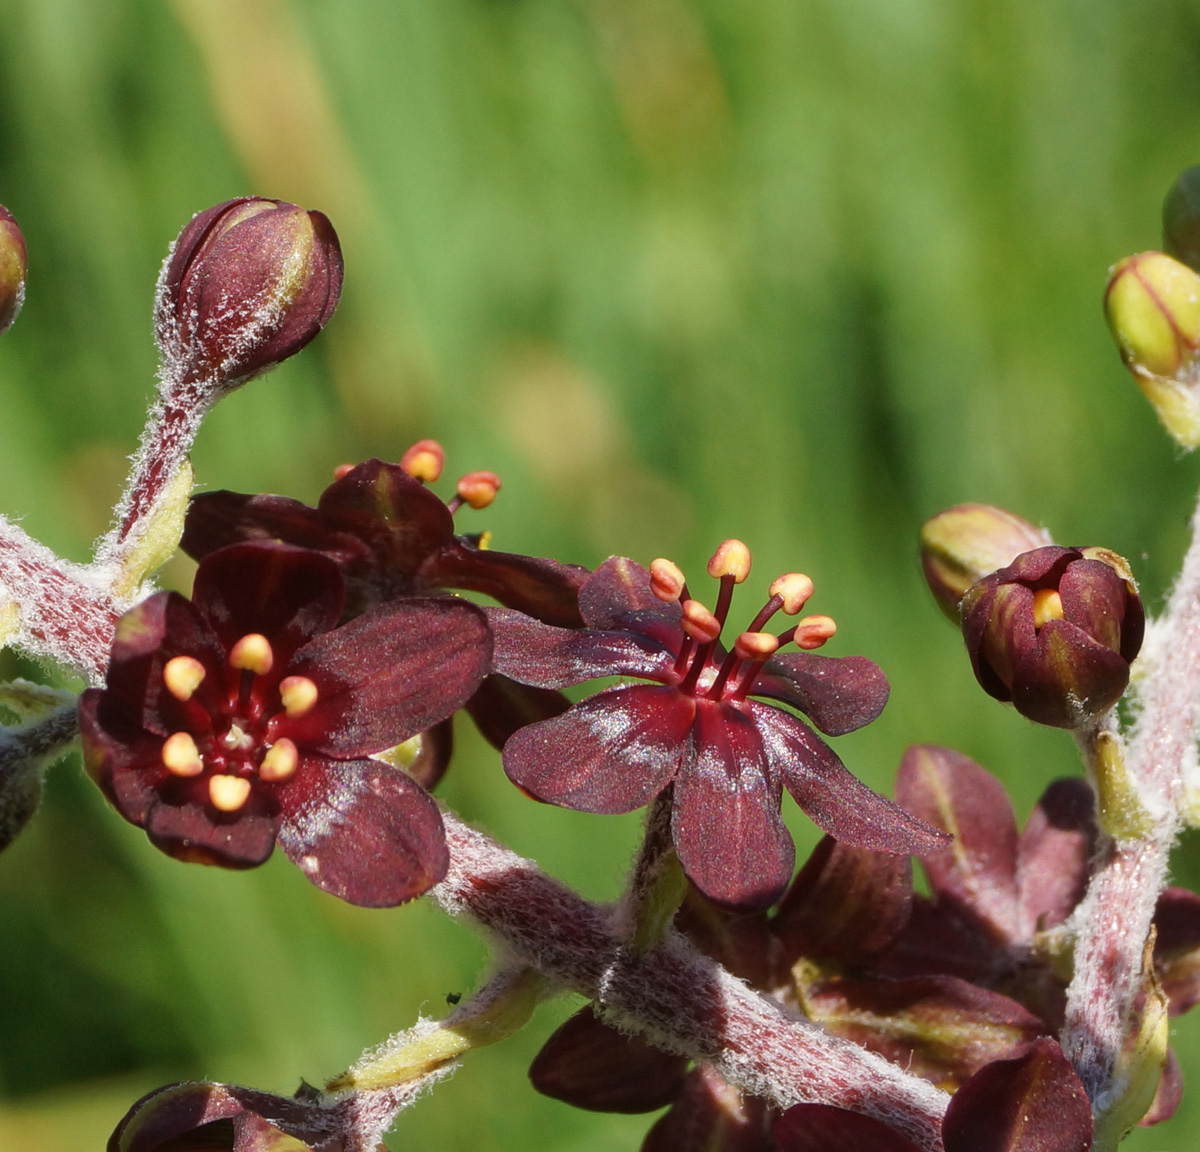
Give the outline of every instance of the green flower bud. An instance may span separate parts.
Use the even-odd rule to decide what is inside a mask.
[[[1183,171],[1178,177],[1165,198],[1163,206],[1163,245],[1165,252],[1194,269],[1200,270],[1200,166],[1193,166]]]
[[[11,326],[23,304],[27,271],[26,247],[21,231],[12,215],[4,206],[0,204],[0,335]]]
[[[1008,565],[1020,554],[1053,543],[1049,533],[1012,512],[988,504],[963,504],[948,509],[925,521],[920,532],[921,561],[927,584],[944,613],[955,623],[959,623],[959,604],[968,589],[985,576]]]
[[[1170,434],[1185,448],[1195,448],[1200,442],[1200,279],[1195,271],[1162,252],[1145,252],[1126,258],[1112,268],[1105,298],[1106,317],[1124,360]]]

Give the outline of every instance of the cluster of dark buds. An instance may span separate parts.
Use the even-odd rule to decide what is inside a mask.
[[[611,558],[595,569],[491,549],[490,534],[458,531],[459,511],[488,508],[501,486],[494,472],[470,471],[438,497],[445,456],[435,440],[417,442],[397,461],[343,465],[313,507],[283,496],[215,491],[192,499],[188,451],[202,416],[221,396],[305,346],[333,316],[343,280],[339,243],[326,217],[279,201],[243,197],[202,212],[185,228],[164,265],[155,307],[162,380],[125,495],[91,565],[68,564],[0,517],[0,639],[82,671],[91,684],[77,702],[27,684],[0,685],[0,705],[20,722],[0,731],[0,849],[35,811],[44,767],[80,733],[87,770],[119,813],[174,858],[238,869],[261,865],[278,844],[317,887],[352,904],[385,908],[428,893],[451,913],[470,915],[497,940],[497,972],[443,1022],[422,1021],[326,1084],[288,1098],[214,1083],[171,1085],[139,1100],[111,1137],[109,1152],[374,1152],[396,1113],[470,1050],[522,1027],[540,998],[571,989],[589,1002],[547,1041],[530,1073],[537,1090],[584,1109],[663,1113],[647,1135],[643,1152],[991,1152],[1110,1152],[1134,1124],[1163,1121],[1176,1109],[1183,1084],[1167,1045],[1167,1018],[1200,1002],[1200,896],[1164,885],[1167,853],[1188,812],[1200,812],[1194,704],[1200,689],[1200,528],[1142,682],[1139,719],[1127,747],[1117,714],[1146,626],[1130,565],[1108,549],[1061,547],[1024,518],[986,504],[959,505],[929,520],[921,533],[924,573],[941,608],[960,624],[978,683],[1032,721],[1073,731],[1091,780],[1056,780],[1020,832],[1002,786],[962,753],[927,745],[907,751],[892,802],[861,784],[824,741],[872,723],[888,700],[889,682],[870,659],[817,654],[837,630],[828,616],[800,616],[815,589],[798,571],[777,576],[745,629],[723,640],[735,589],[750,576],[751,553],[739,540],[723,541],[707,565],[719,588],[711,608],[695,596],[675,563]],[[507,778],[536,801],[606,815],[647,807],[646,833],[626,891],[614,906],[593,906],[459,820],[430,796],[451,760],[453,715],[462,708],[501,752]],[[1123,356],[1181,444],[1200,444],[1200,227],[1200,173],[1189,173],[1167,199],[1167,253],[1142,253],[1114,269],[1106,304]],[[13,216],[0,207],[0,333],[13,322],[24,296],[27,252]],[[780,807],[785,789],[826,835],[800,871]],[[153,571],[180,545],[199,562],[191,598],[153,589]],[[611,676],[619,682],[573,703],[561,690]],[[911,855],[922,863],[929,895],[914,889]],[[800,619],[772,632],[777,614]]]

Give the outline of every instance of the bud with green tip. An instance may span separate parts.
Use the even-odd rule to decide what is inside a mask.
[[[1052,543],[1049,533],[1017,515],[1002,508],[986,504],[970,503],[949,508],[925,521],[920,531],[920,548],[923,571],[928,585],[943,612],[955,623],[959,622],[959,604],[968,589],[985,576],[1007,566],[1020,554]]]
[[[1131,663],[1140,649],[1144,630],[1144,613],[1133,577],[1125,560],[1107,549],[1048,546],[1019,555],[1009,566],[982,579],[967,592],[961,604],[963,636],[979,683],[993,698],[1012,703],[1022,715],[1040,724],[1069,729],[1082,728],[1113,707],[1128,685]]]
[[[1166,196],[1163,206],[1163,246],[1165,252],[1195,270],[1200,270],[1200,165],[1187,168],[1179,175]]]
[[[1200,276],[1186,265],[1161,252],[1145,252],[1124,259],[1112,268],[1105,297],[1106,317],[1123,359],[1170,434],[1188,450],[1200,445]]]
[[[0,204],[0,336],[13,324],[23,304],[27,271],[27,255],[23,235],[13,216],[4,206]]]
[[[164,375],[171,383],[216,385],[225,392],[299,351],[326,325],[338,303],[344,270],[339,243],[330,221],[321,213],[276,200],[245,197],[225,202],[197,215],[182,231],[161,273],[156,303],[156,334],[164,359]]]

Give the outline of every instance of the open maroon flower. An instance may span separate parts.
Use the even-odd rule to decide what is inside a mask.
[[[397,597],[429,594],[448,588],[477,591],[550,624],[571,628],[581,625],[576,595],[587,570],[552,560],[494,551],[484,546],[486,538],[456,534],[454,516],[463,503],[480,508],[480,490],[494,493],[500,482],[491,474],[473,473],[459,480],[459,492],[447,505],[425,485],[423,478],[435,478],[441,467],[423,467],[428,456],[441,457],[437,444],[424,440],[408,452],[400,465],[372,459],[344,471],[323,492],[315,508],[288,497],[218,491],[197,495],[190,505],[181,547],[197,561],[230,544],[252,540],[275,540],[323,552],[339,563],[347,583],[347,611],[352,614]],[[479,485],[483,476],[491,477],[491,485]],[[405,463],[422,478],[405,470]]]
[[[727,905],[763,909],[780,896],[792,873],[795,847],[779,813],[784,786],[819,827],[850,844],[899,854],[937,849],[947,837],[862,785],[813,731],[790,711],[752,699],[751,694],[776,698],[806,713],[821,731],[836,736],[873,721],[887,700],[888,682],[875,664],[858,657],[831,659],[805,652],[775,655],[783,641],[814,649],[834,633],[831,619],[812,616],[780,637],[761,631],[779,610],[797,614],[813,590],[810,579],[795,573],[774,581],[768,602],[727,653],[718,642],[734,588],[749,572],[749,551],[738,541],[727,541],[708,565],[722,583],[715,614],[692,599],[677,567],[657,560],[649,572],[627,559],[611,558],[582,584],[579,601],[586,629],[553,628],[509,609],[488,609],[495,637],[495,670],[525,684],[557,689],[601,676],[632,676],[655,683],[616,686],[578,703],[560,716],[522,728],[505,743],[504,768],[514,783],[540,800],[584,811],[611,813],[631,812],[673,786],[672,839],[686,874],[708,898]]]
[[[200,563],[191,602],[176,593],[159,593],[127,613],[118,623],[107,687],[86,691],[79,702],[86,767],[124,818],[145,829],[154,845],[177,858],[243,869],[266,861],[277,841],[314,884],[354,904],[387,907],[415,897],[442,878],[448,862],[441,817],[434,800],[404,772],[371,758],[446,718],[475,691],[488,667],[491,643],[482,610],[456,598],[414,598],[385,604],[337,629],[345,591],[336,563],[316,553],[279,544],[251,543],[220,550]]]

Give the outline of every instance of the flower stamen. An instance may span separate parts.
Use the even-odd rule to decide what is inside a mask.
[[[186,702],[191,698],[205,677],[206,670],[203,664],[194,657],[184,655],[172,658],[164,665],[162,673],[163,681],[169,693],[179,701]]]
[[[259,775],[265,781],[274,783],[290,778],[297,770],[299,758],[297,746],[288,738],[280,738],[265,753],[259,769]]]
[[[1062,600],[1058,590],[1045,588],[1035,591],[1033,599],[1033,612],[1035,629],[1039,629],[1051,620],[1064,619],[1064,610]]]
[[[230,665],[234,668],[260,675],[265,675],[270,672],[274,662],[273,652],[270,644],[266,637],[257,633],[250,633],[238,640],[230,651],[228,659]]]
[[[666,603],[677,602],[686,597],[686,581],[681,569],[675,563],[663,558],[658,558],[652,562],[649,569],[651,578],[651,591],[656,598]]]
[[[500,478],[494,472],[483,470],[465,474],[458,481],[456,487],[456,499],[451,501],[449,505],[452,514],[464,503],[476,510],[486,508],[494,501],[501,486]]]
[[[249,797],[251,789],[250,781],[241,777],[225,775],[213,775],[209,781],[209,798],[214,807],[223,812],[235,812],[243,806]]]
[[[319,694],[316,684],[306,676],[286,676],[279,685],[281,699],[288,718],[296,719],[308,713],[316,703]]]
[[[203,772],[204,764],[194,739],[187,731],[179,731],[168,737],[162,747],[161,758],[164,765],[172,774],[184,778],[197,776]]]
[[[707,645],[716,641],[721,631],[721,623],[715,614],[711,612],[697,600],[689,599],[682,603],[682,614],[681,626],[684,632],[698,644]]]
[[[444,464],[444,449],[437,440],[424,439],[416,442],[404,452],[399,461],[400,468],[410,476],[425,483],[431,483],[440,478]]]
[[[830,616],[816,615],[803,619],[793,630],[792,639],[801,650],[810,651],[821,647],[836,633],[837,627],[835,622]]]

